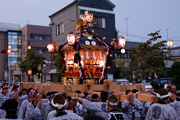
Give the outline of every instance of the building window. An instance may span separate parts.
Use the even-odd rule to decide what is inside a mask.
[[[30,39],[39,40],[51,40],[51,35],[40,34],[36,34],[32,33],[31,35],[30,33]]]
[[[96,23],[95,25],[91,24],[89,24],[89,27],[100,28],[104,28],[102,29],[106,28],[106,18],[100,17],[98,17],[94,16],[94,19]]]
[[[64,23],[62,23],[56,26],[56,35],[59,35],[64,33]]]

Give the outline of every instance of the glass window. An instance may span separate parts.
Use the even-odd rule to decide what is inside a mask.
[[[60,26],[60,34],[64,33],[64,23],[61,23]]]
[[[104,18],[102,18],[102,28],[106,28],[106,19]]]
[[[56,35],[60,35],[60,25],[56,25]]]
[[[102,28],[106,28],[106,18],[98,17],[94,16],[94,21],[97,23],[95,25],[89,24],[89,27]]]
[[[51,35],[45,35],[45,40],[51,40]]]

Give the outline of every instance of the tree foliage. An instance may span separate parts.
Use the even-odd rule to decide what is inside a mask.
[[[52,63],[56,68],[58,73],[61,73],[62,72],[64,67],[63,68],[64,65],[62,61],[64,61],[61,59],[63,59],[59,53],[57,49],[55,49],[55,50],[52,54],[51,52],[51,57],[53,62]]]
[[[136,81],[137,81],[140,75],[142,79],[148,80],[148,79],[151,75],[151,80],[153,79],[155,75],[161,77],[165,75],[166,75],[166,70],[164,60],[169,59],[171,58],[166,55],[169,54],[169,51],[167,51],[166,41],[162,41],[158,42],[157,40],[162,37],[159,34],[160,31],[156,31],[158,32],[148,34],[151,38],[145,42],[140,43],[137,47],[131,49],[132,57],[131,55],[131,60],[129,63],[129,68],[124,70],[128,70],[126,72],[127,74],[128,72],[131,77],[128,78],[132,79],[133,71]],[[118,66],[122,68],[124,67]]]
[[[173,78],[173,80],[179,89],[180,87],[180,62],[178,61],[179,62],[174,62],[174,63],[171,67],[171,74]]]
[[[44,62],[45,58],[46,57],[42,57],[44,56],[38,54],[34,51],[31,49],[32,50],[28,50],[27,53],[27,54],[24,61],[23,61],[18,65],[22,72],[26,72],[26,74],[28,74],[28,70],[32,69],[30,70],[32,70],[32,75],[34,75],[38,73],[40,73],[43,71],[39,70],[38,69],[38,65],[42,65],[41,66],[46,63]]]

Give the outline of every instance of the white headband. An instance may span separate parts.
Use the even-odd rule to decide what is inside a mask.
[[[117,106],[119,102],[118,101],[114,103],[109,101],[108,100],[108,104],[112,106]]]
[[[168,95],[162,95],[161,97],[161,95],[157,93],[157,97],[161,99],[169,97],[171,93],[166,94]]]
[[[56,103],[55,105],[52,98],[51,102],[53,106],[59,109],[62,109],[67,103],[66,99],[65,102],[63,105],[61,104]]]

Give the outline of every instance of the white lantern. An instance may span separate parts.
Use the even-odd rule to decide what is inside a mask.
[[[119,39],[119,43],[118,44],[120,48],[124,48],[124,47],[126,43],[126,39],[125,41],[124,37],[122,37]]]
[[[121,53],[124,54],[125,53],[125,49],[121,49]]]
[[[73,34],[68,34],[67,36],[67,40],[69,45],[74,45],[75,43],[75,35]]]

